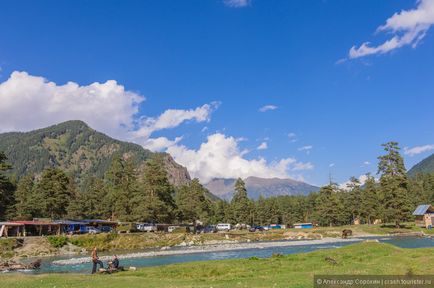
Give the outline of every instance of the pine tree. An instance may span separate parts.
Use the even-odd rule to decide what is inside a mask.
[[[244,181],[240,178],[238,178],[235,184],[235,192],[231,202],[231,207],[233,215],[233,223],[242,223],[244,224],[249,222],[250,214],[250,201],[247,195],[247,192]]]
[[[42,206],[41,217],[48,217],[52,219],[56,219],[63,218],[66,214],[68,205],[71,200],[72,194],[70,190],[70,180],[62,170],[54,168],[51,168],[44,170],[41,179],[37,185],[36,190],[36,194],[37,194]]]
[[[11,165],[6,162],[7,158],[3,152],[0,152],[0,220],[4,220],[8,211],[14,202],[14,194],[15,186],[5,174],[5,172],[11,169]]]
[[[209,217],[211,213],[210,202],[205,196],[205,189],[200,183],[198,179],[193,179],[190,183],[179,188],[176,197],[176,202],[178,213],[178,217],[181,222],[186,221],[192,222],[196,227],[196,220],[206,223],[209,221]]]
[[[378,193],[377,185],[374,178],[369,174],[367,174],[367,179],[365,182],[364,188],[361,194],[361,203],[363,208],[361,211],[361,215],[364,219],[366,224],[372,224],[376,219],[380,218],[381,214],[380,207],[381,200]]]
[[[17,188],[15,192],[15,203],[14,208],[15,206],[13,218],[20,220],[31,220],[34,214],[34,208],[33,197],[34,189],[35,185],[34,180],[32,175],[25,175],[18,183]]]
[[[134,215],[137,215],[137,221],[146,221],[168,223],[174,219],[175,209],[176,206],[173,198],[174,194],[174,187],[170,184],[162,159],[157,157],[158,158],[153,158],[147,161],[144,173],[143,193],[139,193],[135,198],[135,204]]]
[[[409,220],[411,217],[412,207],[408,192],[408,181],[403,159],[399,152],[398,142],[389,142],[382,145],[387,153],[385,155],[378,157],[379,161],[378,172],[381,175],[380,180],[380,187],[382,195],[382,202],[385,221],[393,221],[398,228],[400,222]]]
[[[339,225],[342,220],[342,216],[344,208],[343,204],[340,201],[338,194],[338,190],[335,184],[332,183],[326,186],[320,188],[319,194],[316,200],[316,209],[317,215],[316,217],[320,225],[325,225],[332,226]]]

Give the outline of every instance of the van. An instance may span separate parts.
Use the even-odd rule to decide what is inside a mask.
[[[217,223],[216,229],[219,231],[227,231],[231,230],[231,224],[225,223],[219,223],[218,225]]]

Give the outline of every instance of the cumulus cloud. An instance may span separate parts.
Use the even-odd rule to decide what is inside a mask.
[[[74,119],[83,120],[96,129],[117,137],[125,136],[125,131],[133,128],[134,122],[133,116],[138,112],[138,105],[146,99],[142,96],[126,90],[114,80],[110,80],[104,83],[95,83],[85,86],[81,86],[71,81],[61,86],[48,81],[42,77],[32,76],[25,72],[13,72],[5,82],[0,83],[0,131],[27,131],[44,127],[64,121]]]
[[[411,148],[405,147],[404,149],[404,153],[405,155],[414,156],[423,153],[433,150],[434,150],[434,144],[429,145],[417,146]]]
[[[165,137],[160,137],[156,138],[150,138],[146,139],[141,143],[143,147],[152,151],[157,151],[157,152],[165,150],[169,147],[171,147],[178,144],[183,138],[184,137],[177,137],[173,140],[171,140]]]
[[[434,0],[419,0],[416,8],[411,10],[403,10],[400,12],[395,14],[386,21],[386,23],[378,28],[376,32],[391,32],[394,36],[378,46],[372,46],[368,41],[358,47],[354,46],[349,50],[349,58],[352,59],[366,56],[374,54],[384,54],[404,46],[411,45],[414,49],[425,36],[430,27],[434,24]]]
[[[249,6],[251,2],[251,0],[223,0],[223,2],[226,6],[236,8],[240,8]]]
[[[274,110],[276,110],[278,107],[274,105],[266,105],[262,107],[258,110],[261,112],[264,112]]]
[[[202,122],[209,121],[211,113],[219,106],[219,102],[212,102],[214,103],[204,105],[195,109],[186,110],[176,109],[171,109],[167,110],[158,117],[156,118],[150,117],[146,117],[141,120],[141,128],[134,132],[135,137],[139,137],[148,138],[153,132],[165,129],[173,128],[178,126],[186,121],[193,120],[197,122]]]
[[[256,148],[259,150],[264,150],[268,149],[268,145],[267,142],[263,142]]]
[[[300,175],[292,175],[294,171],[310,170],[315,167],[310,163],[302,163],[293,158],[285,158],[278,161],[268,162],[263,158],[249,160],[244,158],[237,139],[220,133],[216,133],[208,136],[207,141],[203,143],[197,150],[191,149],[181,145],[170,146],[166,151],[171,154],[177,162],[185,166],[193,177],[198,177],[204,184],[214,178],[235,178],[239,177],[244,178],[251,176],[264,177],[268,178],[273,177],[287,178],[288,177],[300,179]]]

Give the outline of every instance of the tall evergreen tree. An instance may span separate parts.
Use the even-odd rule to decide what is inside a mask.
[[[177,192],[176,199],[176,203],[180,222],[186,221],[193,222],[196,227],[196,220],[206,223],[209,221],[209,217],[211,213],[211,204],[209,200],[205,197],[205,189],[200,183],[198,179],[193,179],[190,183],[179,188]]]
[[[109,194],[109,201],[107,201],[111,208],[111,218],[124,221],[131,221],[136,219],[134,213],[135,207],[134,199],[135,199],[139,189],[138,185],[139,185],[136,173],[137,173],[135,165],[131,160],[125,160],[118,156],[113,159],[110,169],[109,168],[106,179],[107,178]]]
[[[34,180],[32,175],[25,175],[18,183],[17,188],[15,192],[15,198],[14,213],[13,218],[20,220],[31,220],[35,213],[34,204],[35,204],[33,200],[34,196],[33,197],[34,189],[35,185]]]
[[[234,223],[248,223],[250,218],[250,201],[247,195],[247,192],[244,181],[240,178],[238,178],[235,184],[235,192],[231,202],[232,215]]]
[[[11,181],[7,175],[6,177],[6,172],[12,168],[10,164],[6,162],[7,158],[3,152],[0,152],[0,220],[4,220],[8,211],[13,204],[14,200],[14,195],[15,185]]]
[[[169,182],[166,170],[164,168],[164,164],[161,159],[157,157],[158,158],[153,158],[147,161],[144,173],[143,193],[140,193],[135,199],[135,204],[136,202],[134,213],[139,218],[136,220],[145,221],[168,223],[174,219],[175,208],[176,206],[173,198],[174,194],[174,188]]]
[[[375,220],[380,218],[381,214],[381,207],[380,205],[381,201],[375,180],[370,174],[367,174],[367,179],[361,194],[361,203],[363,208],[361,211],[361,215],[365,223],[370,224],[374,223]]]
[[[57,219],[62,218],[66,215],[68,205],[72,198],[72,193],[70,190],[70,180],[62,170],[54,168],[49,168],[44,171],[38,184],[36,188],[36,194],[38,194],[42,206],[41,215],[43,217],[48,217],[53,219]]]
[[[336,185],[332,183],[328,185],[320,188],[319,194],[316,200],[316,209],[317,215],[316,217],[320,225],[325,225],[332,226],[339,225],[342,220],[342,216],[344,208],[343,204],[340,201],[338,194],[338,189]]]
[[[397,142],[389,142],[382,145],[386,153],[385,155],[378,157],[379,161],[378,172],[381,175],[380,180],[380,189],[381,189],[383,204],[384,220],[388,222],[394,221],[398,228],[400,222],[409,220],[411,217],[412,207],[408,192],[408,181],[403,159],[399,152],[399,147]]]

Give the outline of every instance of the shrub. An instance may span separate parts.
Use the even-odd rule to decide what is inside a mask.
[[[64,236],[48,236],[47,239],[50,244],[54,247],[56,248],[60,248],[66,245],[68,241],[68,238]]]

